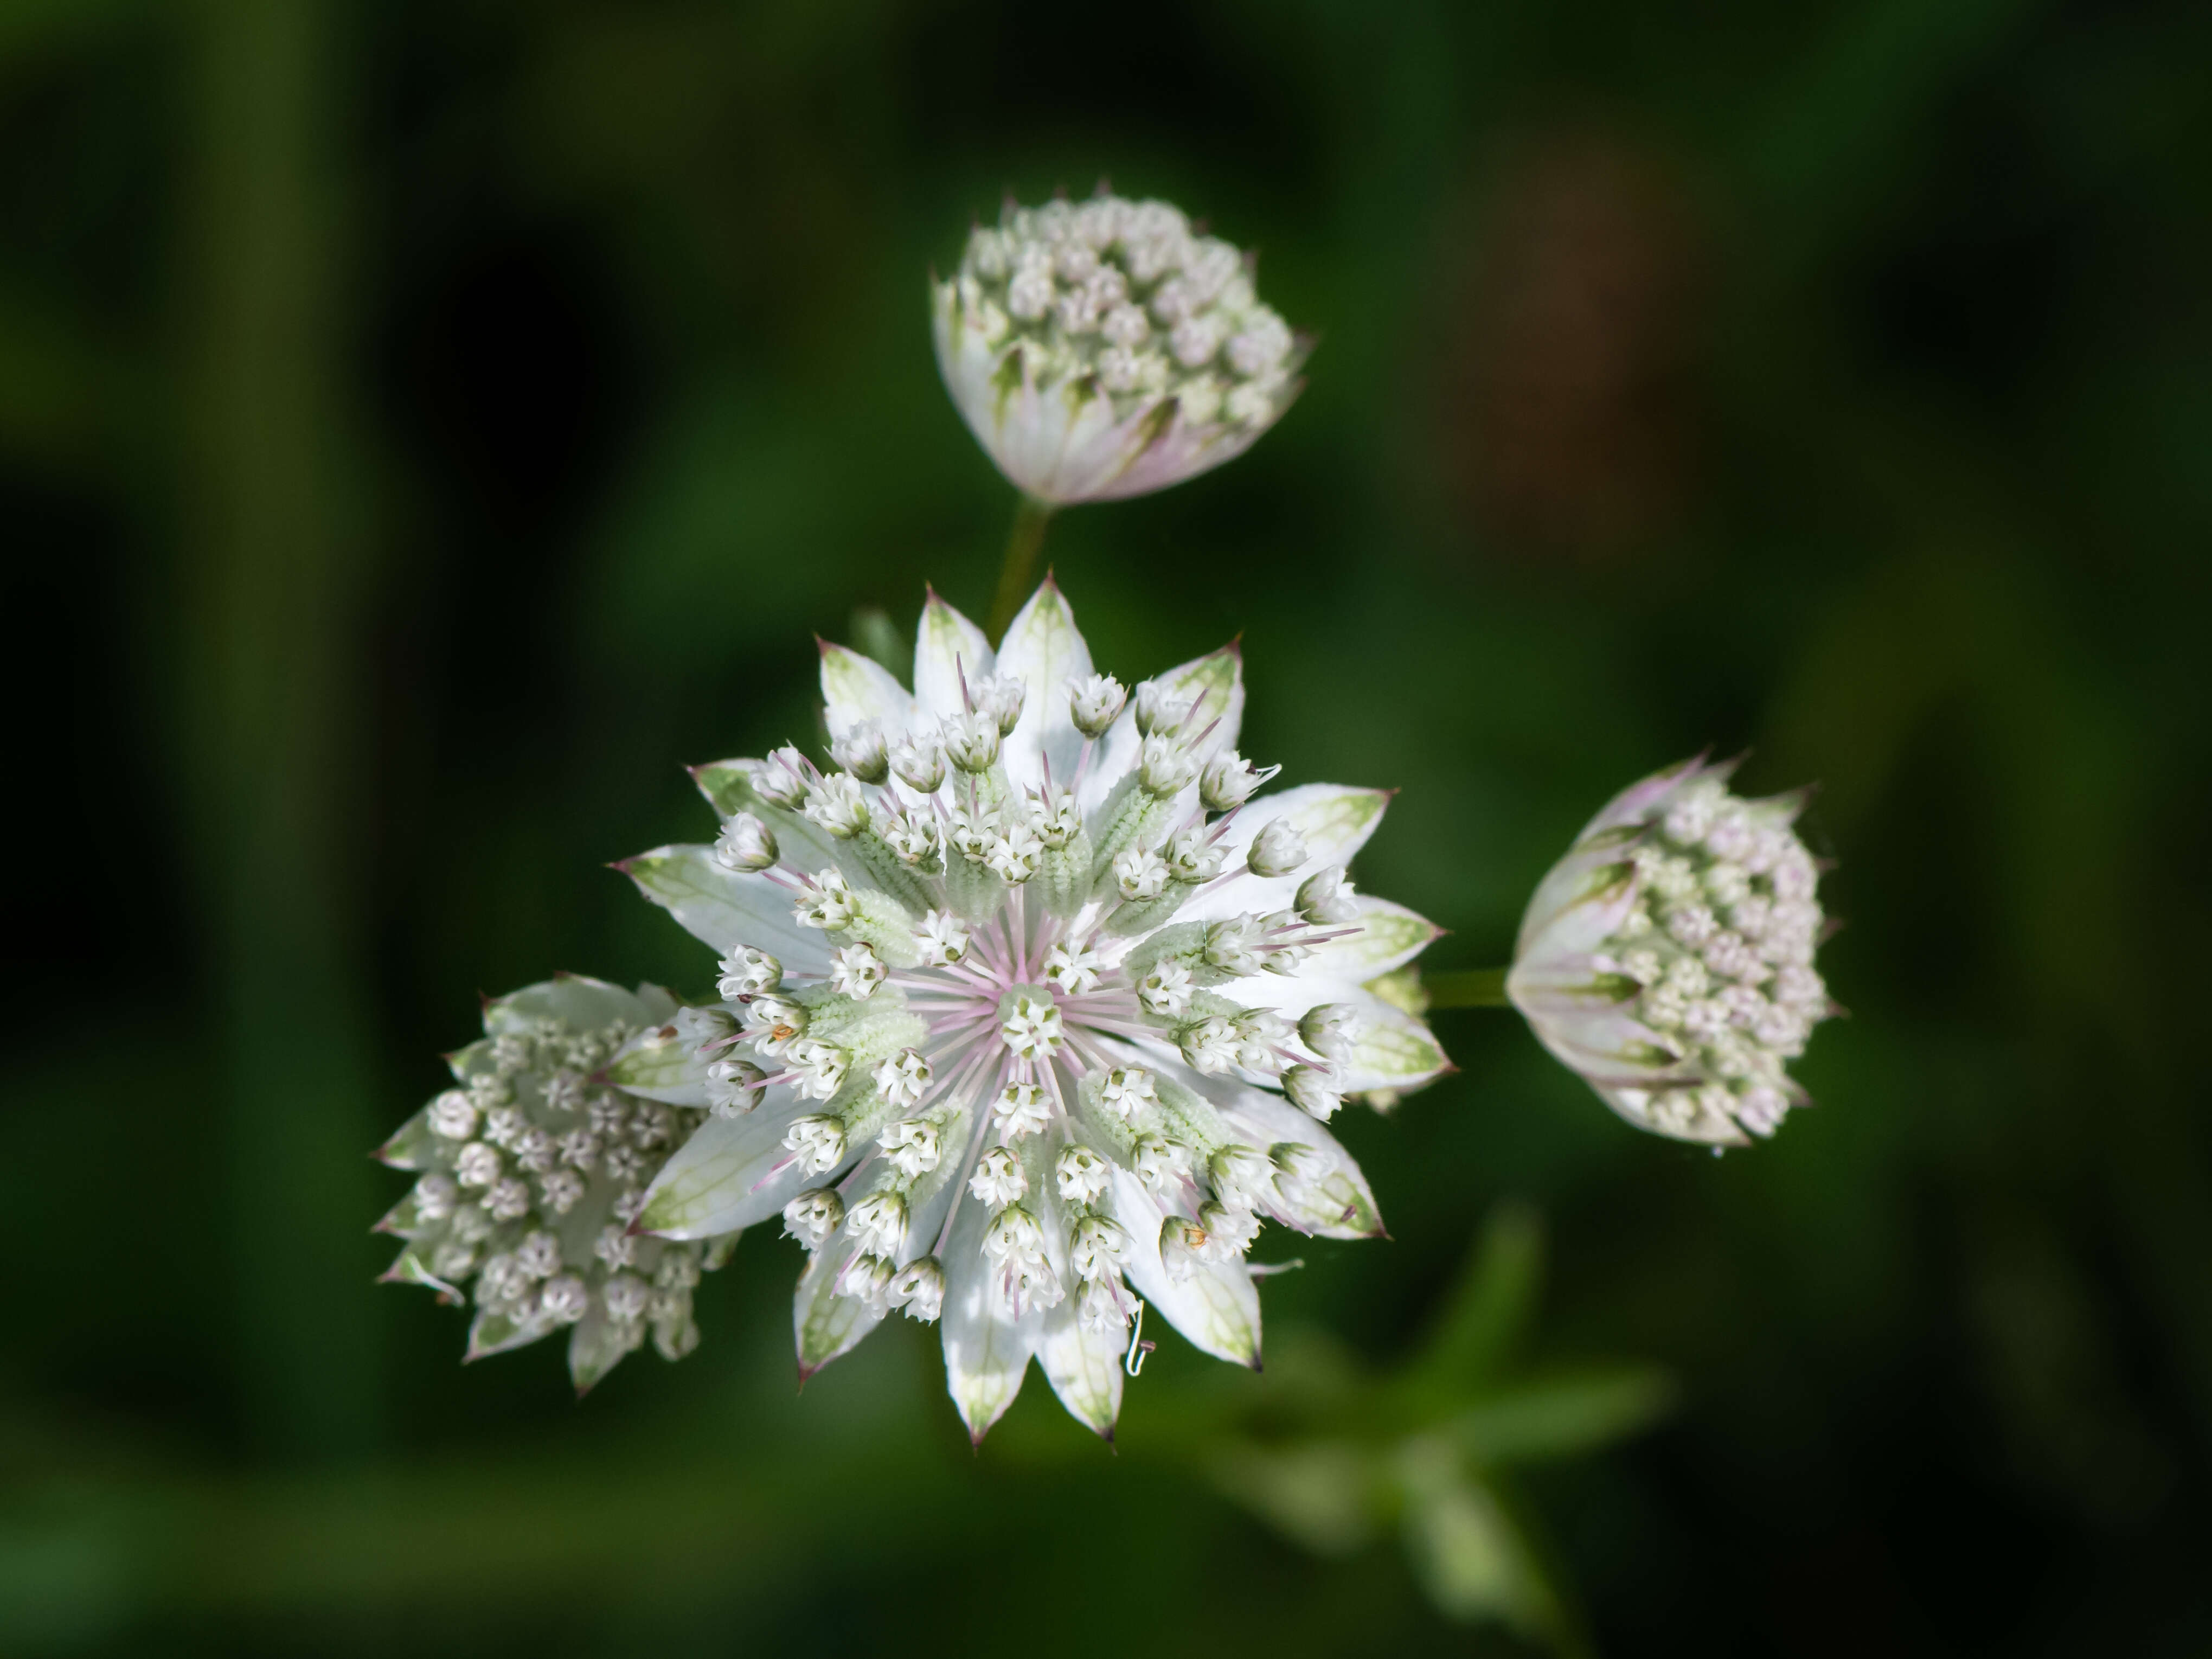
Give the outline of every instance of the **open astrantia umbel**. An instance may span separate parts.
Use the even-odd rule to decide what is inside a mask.
[[[487,1042],[456,1058],[462,1085],[425,1109],[386,1154],[428,1172],[389,1224],[410,1239],[398,1273],[459,1294],[474,1273],[479,1352],[568,1328],[580,1383],[653,1334],[672,1356],[690,1345],[690,1288],[739,1231],[775,1219],[809,1252],[793,1312],[802,1372],[837,1358],[893,1311],[940,1324],[951,1394],[977,1438],[1012,1402],[1033,1357],[1072,1413],[1109,1433],[1140,1300],[1208,1353],[1256,1365],[1261,1315],[1248,1254],[1265,1222],[1338,1238],[1375,1236],[1382,1223],[1359,1168],[1324,1124],[1347,1097],[1390,1097],[1440,1076],[1449,1062],[1393,981],[1440,931],[1407,908],[1353,891],[1345,866],[1383,817],[1384,790],[1319,784],[1261,793],[1271,775],[1237,752],[1244,691],[1233,646],[1134,687],[1096,672],[1066,600],[1048,580],[993,651],[980,629],[933,595],[921,617],[911,691],[868,658],[823,647],[828,765],[792,749],[697,769],[720,826],[713,842],[659,848],[621,866],[717,957],[716,999],[695,1005],[569,980],[494,1005]]]

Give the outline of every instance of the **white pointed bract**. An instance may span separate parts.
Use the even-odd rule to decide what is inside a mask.
[[[973,231],[956,275],[934,285],[933,305],[938,359],[947,386],[965,421],[1006,477],[1035,500],[1054,505],[1132,496],[1163,489],[1242,454],[1284,411],[1297,393],[1304,349],[1279,316],[1255,296],[1248,259],[1231,243],[1194,232],[1182,212],[1163,201],[1133,202],[1103,194],[1078,205],[1058,200],[1032,210],[1008,204],[999,226]]]
[[[706,846],[663,848],[623,866],[719,958],[720,1003],[688,1015],[682,1044],[634,1038],[606,1072],[615,1085],[709,1110],[653,1182],[637,1222],[655,1241],[714,1239],[775,1218],[811,1251],[793,1310],[800,1367],[809,1373],[848,1350],[893,1310],[940,1324],[951,1395],[978,1438],[1012,1400],[1032,1358],[1078,1419],[1109,1433],[1139,1297],[1210,1354],[1258,1363],[1258,1299],[1244,1258],[1263,1220],[1342,1238],[1378,1234],[1376,1206],[1356,1164],[1319,1121],[1347,1097],[1401,1092],[1437,1077],[1449,1064],[1425,1025],[1369,987],[1412,961],[1438,930],[1402,908],[1350,893],[1340,872],[1382,817],[1385,791],[1317,785],[1261,795],[1261,774],[1234,756],[1244,694],[1233,647],[1182,665],[1124,695],[1097,675],[1060,592],[1048,581],[993,651],[978,629],[933,597],[923,612],[912,692],[866,658],[830,646],[821,661],[831,750],[882,774],[822,773],[793,751],[701,768],[698,781],[727,825],[751,817],[774,836],[780,862],[749,872]]]
[[[1805,1095],[1786,1072],[1817,1024],[1836,1012],[1812,963],[1826,924],[1816,893],[1820,867],[1791,828],[1803,804],[1801,795],[1747,801],[1727,790],[1730,768],[1690,761],[1632,786],[1600,812],[1535,892],[1523,921],[1506,991],[1547,1046],[1632,1124],[1674,1138],[1723,1146],[1770,1135]]]
[[[449,1302],[475,1301],[467,1358],[474,1359],[567,1331],[569,1369],[579,1389],[588,1389],[650,1334],[665,1358],[680,1358],[697,1344],[691,1297],[702,1268],[720,1265],[722,1246],[630,1234],[650,1182],[707,1115],[703,1081],[658,1098],[594,1080],[620,1049],[637,1053],[641,1079],[650,1067],[727,1045],[736,1024],[721,1010],[682,1010],[668,992],[647,985],[633,994],[595,980],[567,975],[489,1002],[483,1014],[484,1037],[449,1058],[458,1086],[434,1098],[379,1151],[387,1165],[421,1172],[414,1190],[378,1224],[407,1242],[386,1279],[428,1285]]]

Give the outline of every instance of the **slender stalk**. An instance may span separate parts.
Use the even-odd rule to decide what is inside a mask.
[[[1020,496],[1005,556],[988,630],[993,641],[1001,641],[1024,599],[1054,507],[1024,494]]]
[[[1421,983],[1431,1009],[1510,1006],[1504,984],[1510,969],[1504,967],[1423,975]]]

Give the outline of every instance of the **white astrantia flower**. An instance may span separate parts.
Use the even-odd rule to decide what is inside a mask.
[[[378,1152],[386,1165],[420,1172],[414,1190],[377,1225],[407,1243],[385,1279],[430,1286],[446,1301],[476,1303],[466,1357],[472,1360],[567,1331],[570,1373],[579,1391],[588,1389],[649,1335],[665,1358],[680,1358],[697,1345],[691,1294],[702,1272],[726,1260],[727,1246],[632,1235],[629,1229],[653,1177],[705,1117],[703,1096],[681,1105],[641,1097],[594,1080],[618,1051],[709,1053],[726,1048],[738,1026],[725,1011],[681,1009],[671,994],[648,984],[634,994],[595,980],[567,975],[487,1003],[483,1038],[449,1057],[458,1086],[433,1099]]]
[[[793,752],[706,766],[695,775],[726,824],[750,815],[774,834],[781,861],[757,872],[734,867],[710,845],[666,847],[621,866],[720,958],[722,1018],[696,1048],[633,1041],[605,1073],[621,1088],[685,1107],[715,1107],[653,1181],[637,1224],[659,1239],[712,1239],[779,1217],[813,1251],[794,1305],[802,1372],[838,1358],[893,1310],[941,1323],[951,1394],[979,1439],[1012,1401],[1033,1357],[1073,1413],[1103,1434],[1114,1425],[1139,1297],[1211,1354],[1256,1365],[1260,1310],[1244,1254],[1263,1220],[1342,1238],[1380,1232],[1373,1197],[1353,1160],[1317,1120],[1347,1097],[1392,1097],[1449,1069],[1428,1028],[1372,987],[1405,967],[1439,931],[1404,908],[1350,892],[1341,870],[1381,821],[1387,792],[1320,784],[1257,795],[1261,775],[1234,755],[1244,695],[1233,647],[1176,667],[1127,696],[1102,682],[1059,590],[1048,580],[1013,622],[1000,648],[933,595],[921,619],[913,691],[859,653],[825,647],[821,666],[831,753],[890,757],[880,782],[819,770]],[[724,1110],[712,1067],[750,1064],[743,1102]],[[907,857],[900,826],[929,825],[927,856]]]
[[[999,226],[973,231],[957,273],[933,287],[933,316],[939,368],[965,421],[1006,476],[1032,499],[1051,505],[1133,496],[1164,488],[1235,458],[1277,420],[1297,395],[1306,347],[1254,292],[1249,260],[1229,242],[1196,232],[1181,211],[1163,201],[1133,202],[1103,193],[1079,204],[1057,200],[1031,210],[1008,204]]]
[[[1802,795],[1745,800],[1726,787],[1732,767],[1690,761],[1632,786],[1599,812],[1538,889],[1525,915],[1504,992],[1546,1044],[1629,1122],[1666,1136],[1722,1146],[1771,1135],[1788,1110],[1808,1098],[1787,1072],[1818,1024],[1837,1011],[1813,962],[1826,926],[1816,891],[1820,866],[1794,831]]]

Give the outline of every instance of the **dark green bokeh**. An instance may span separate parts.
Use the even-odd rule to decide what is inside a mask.
[[[1443,1620],[1387,1537],[1314,1557],[1224,1498],[1234,1461],[1304,1409],[1297,1378],[1381,1376],[1407,1399],[1478,1229],[1509,1198],[1547,1218],[1543,1354],[1663,1367],[1680,1404],[1658,1432],[1499,1486],[1571,1600],[1557,1628],[1609,1651],[2195,1653],[2211,1646],[2212,1179],[2203,1111],[2206,549],[2212,532],[2212,12],[2160,0],[2109,9],[1924,0],[1802,8],[1285,3],[1104,10],[970,4],[19,3],[0,9],[0,487],[15,769],[2,1239],[15,1268],[0,1357],[0,1651],[957,1651],[1024,1640],[1067,1651],[1353,1652],[1405,1643],[1518,1651],[1515,1635]],[[1060,515],[1047,549],[1103,664],[1140,674],[1243,634],[1253,694],[1246,748],[1289,776],[1404,786],[1360,876],[1451,927],[1437,969],[1502,960],[1528,886],[1614,788],[1703,746],[1750,750],[1749,787],[1823,784],[1812,821],[1847,928],[1823,960],[1853,1019],[1824,1029],[1802,1070],[1823,1104],[1756,1152],[1716,1161],[1626,1131],[1502,1013],[1437,1017],[1463,1074],[1344,1132],[1375,1182],[1393,1241],[1316,1247],[1267,1291],[1271,1348],[1310,1357],[1249,1378],[1162,1344],[1108,1453],[1033,1385],[979,1456],[957,1431],[927,1341],[888,1332],[793,1395],[787,1341],[794,1247],[755,1237],[702,1298],[704,1347],[678,1368],[641,1357],[579,1407],[549,1346],[460,1371],[459,1316],[371,1279],[386,1253],[364,1229],[402,1186],[362,1155],[428,1091],[489,993],[569,969],[703,988],[702,954],[603,864],[708,826],[679,766],[813,735],[811,635],[855,637],[866,606],[910,624],[925,581],[983,612],[1012,503],[936,385],[921,289],[975,214],[1099,177],[1178,201],[1261,256],[1266,296],[1320,339],[1304,399],[1247,459],[1158,498]]]

